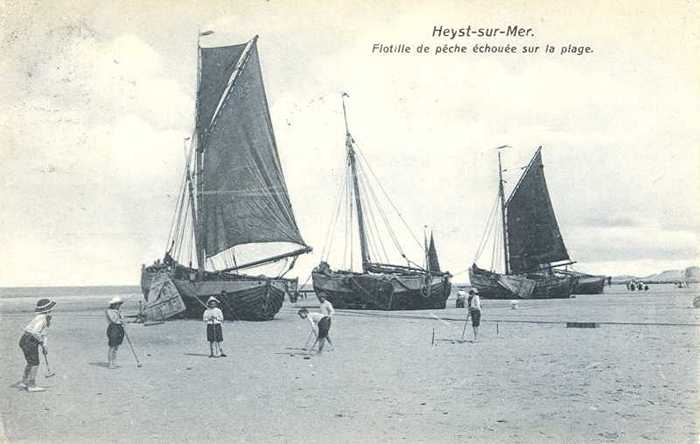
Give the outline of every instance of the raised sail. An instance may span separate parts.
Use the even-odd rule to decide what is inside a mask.
[[[203,153],[201,194],[199,198],[201,221],[201,240],[209,258],[235,246],[252,243],[287,242],[305,246],[295,220],[281,167],[265,94],[256,44],[254,40],[247,45],[239,45],[221,48],[202,48],[201,82],[198,91],[198,149]]]
[[[554,262],[568,260],[569,256],[563,241],[549,195],[544,175],[540,147],[533,157],[511,195],[506,203],[508,251],[510,273],[520,273],[534,271],[540,268],[541,264],[549,264]]]
[[[273,319],[282,306],[285,294],[294,292],[297,280],[283,277],[293,267],[297,256],[311,251],[301,237],[292,209],[279,158],[263,83],[255,36],[245,44],[205,48],[198,46],[198,75],[195,135],[190,146],[192,152],[186,163],[184,178],[163,260],[142,267],[141,286],[152,317],[177,315],[201,319],[207,301],[212,295],[220,299],[225,319],[260,321]],[[254,276],[240,274],[239,270],[274,265],[264,271],[258,268]]]
[[[439,272],[441,271],[440,267],[437,253],[432,232],[431,235],[427,255],[428,269],[432,272]]]

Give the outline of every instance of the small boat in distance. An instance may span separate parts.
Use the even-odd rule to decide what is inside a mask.
[[[569,298],[576,285],[577,277],[554,272],[554,267],[572,264],[562,238],[551,202],[544,175],[541,153],[541,147],[538,148],[507,200],[504,195],[504,183],[501,165],[501,150],[504,146],[498,150],[499,182],[498,201],[500,205],[502,245],[493,247],[496,252],[502,246],[504,265],[504,273],[479,268],[475,261],[469,270],[471,285],[479,289],[481,297],[487,299],[534,299]],[[499,232],[488,225],[487,232],[494,231],[493,242],[497,243]],[[496,205],[489,219],[496,225]],[[478,250],[483,250],[484,242]]]
[[[225,319],[262,321],[272,319],[281,308],[286,291],[293,287],[296,291],[296,280],[285,279],[283,275],[292,268],[297,257],[312,250],[303,240],[294,217],[277,149],[264,87],[255,37],[245,44],[218,47],[198,47],[198,72],[195,131],[190,139],[188,159],[164,259],[149,266],[142,267],[141,284],[147,308],[164,319],[182,313],[189,318],[201,318],[207,298],[214,296],[220,300]],[[242,270],[257,268],[276,263],[274,276],[241,274]]]
[[[357,146],[348,128],[344,93],[342,97],[346,132],[346,179],[343,197],[339,203],[346,201],[346,245],[350,244],[350,266],[345,270],[333,270],[326,261],[327,257],[311,272],[315,294],[324,296],[337,308],[389,310],[444,309],[451,290],[450,273],[441,271],[432,233],[428,244],[426,237],[423,243],[425,266],[420,266],[408,260],[376,199],[376,194],[371,187],[366,169],[359,163]],[[389,236],[403,258],[407,260],[407,265],[390,264],[377,224],[378,219],[384,221]],[[357,220],[362,271],[352,271],[353,219]],[[376,261],[376,257],[385,257],[384,261]],[[330,255],[330,246],[325,250]],[[357,216],[353,217],[353,206]],[[330,226],[335,226],[336,219]]]

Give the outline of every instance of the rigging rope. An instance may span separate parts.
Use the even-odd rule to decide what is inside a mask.
[[[378,259],[379,257],[382,262],[387,263],[389,262],[389,255],[388,255],[382,239],[382,236],[375,218],[375,209],[371,202],[367,206],[368,210],[367,212],[369,216],[369,225],[372,232],[372,236],[370,237],[374,242],[376,250],[376,243],[378,243],[381,250],[381,253],[378,249],[374,254]],[[380,212],[380,209],[376,210]],[[366,189],[368,186],[365,186]]]
[[[495,222],[494,220],[500,198],[497,196],[487,219],[486,225],[482,234],[476,254],[473,261],[475,263],[481,257],[490,237],[492,231],[493,231]]]
[[[374,203],[377,207],[380,215],[384,222],[385,227],[393,243],[400,255],[404,258],[408,260],[399,242],[395,232],[393,230],[386,214],[382,209],[379,203],[379,199],[374,192],[373,188],[369,187],[370,192],[369,195],[371,199],[373,199]]]
[[[339,218],[340,210],[344,196],[344,192],[346,189],[345,184],[345,180],[341,180],[338,189],[336,201],[337,203],[336,208],[334,214],[332,213],[331,223],[329,225],[325,238],[321,255],[322,260],[328,261],[327,260],[330,253],[334,238],[333,234]]]
[[[396,206],[391,199],[379,180],[369,164],[366,159],[364,155],[357,145],[358,144],[354,143],[356,150],[360,155],[362,159],[363,163],[367,165],[367,167],[387,199],[407,229],[409,233],[413,238],[419,247],[421,246],[421,243],[413,232],[410,227],[401,214]]]

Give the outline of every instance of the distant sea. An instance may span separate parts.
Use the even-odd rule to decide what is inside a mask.
[[[58,286],[56,287],[0,287],[0,299],[21,298],[29,297],[36,298],[48,297],[52,298],[69,296],[72,297],[78,297],[82,296],[86,297],[99,296],[122,295],[128,294],[141,293],[140,286]]]

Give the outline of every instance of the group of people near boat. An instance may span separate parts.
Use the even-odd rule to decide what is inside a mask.
[[[649,290],[649,286],[643,282],[641,281],[637,281],[631,280],[627,285],[628,290],[631,291],[647,291]]]

